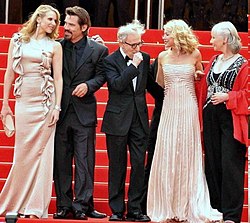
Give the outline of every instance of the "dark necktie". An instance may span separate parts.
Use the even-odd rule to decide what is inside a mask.
[[[134,92],[136,88],[137,77],[134,77],[132,81]],[[133,60],[126,55],[125,60],[128,65],[128,62],[131,61]]]
[[[72,69],[73,67],[72,71],[73,69],[75,72],[77,64],[76,57],[76,50],[77,50],[75,45],[72,45],[72,55],[71,53],[72,57]]]

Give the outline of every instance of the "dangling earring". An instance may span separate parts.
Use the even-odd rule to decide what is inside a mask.
[[[37,26],[35,34],[35,39],[37,39],[39,32],[40,27],[40,23],[37,23]]]

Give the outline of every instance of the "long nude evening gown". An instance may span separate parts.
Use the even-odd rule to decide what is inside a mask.
[[[222,214],[211,208],[209,194],[203,168],[202,148],[201,143],[197,101],[195,92],[194,81],[194,77],[195,67],[190,64],[174,65],[176,64],[166,64],[163,66],[165,89],[165,94],[161,116],[158,131],[156,146],[152,164],[149,182],[147,211],[152,221],[161,222],[167,222],[172,219],[195,223],[209,222],[209,219],[218,220],[222,218]]]
[[[51,64],[53,51],[54,41],[46,37],[40,40],[31,39],[27,44],[19,41],[19,34],[14,34],[13,65],[13,69],[19,75],[15,82],[14,96],[16,96],[15,113],[15,121],[16,129],[14,155],[13,164],[6,182],[0,196],[0,215],[4,215],[8,212],[16,212],[26,215],[35,215],[39,217],[46,218],[48,214],[48,207],[51,199],[53,166],[54,140],[55,126],[48,127],[49,120],[54,106],[55,97],[53,79],[51,76]]]

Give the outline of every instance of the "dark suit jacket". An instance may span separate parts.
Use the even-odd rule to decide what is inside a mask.
[[[159,122],[162,108],[163,102],[164,93],[164,89],[162,89],[162,95],[159,97],[155,98],[155,108],[154,108],[151,122],[150,129],[150,137],[152,137],[156,139]],[[155,81],[156,79],[158,67],[158,56],[152,64],[151,63],[150,74]]]
[[[81,61],[77,68],[73,77],[70,73],[65,55],[63,57],[63,91],[61,105],[62,110],[59,118],[58,125],[62,122],[65,116],[68,107],[71,102],[80,121],[82,125],[87,126],[96,126],[97,122],[96,109],[96,99],[94,94],[105,82],[105,74],[103,66],[103,58],[108,55],[108,48],[101,44],[97,43],[89,38],[87,38],[86,46],[83,54],[80,60]],[[88,93],[83,97],[72,96],[73,89],[78,85],[82,83],[86,83],[88,87]],[[64,52],[64,47],[66,40],[60,40]]]
[[[102,128],[101,130],[107,134],[122,136],[126,135],[128,132],[132,121],[134,109],[137,109],[138,115],[142,124],[144,130],[147,135],[148,133],[148,113],[145,94],[146,93],[146,89],[155,97],[159,96],[159,93],[163,98],[163,93],[162,89],[153,79],[149,74],[150,58],[148,54],[142,52],[143,60],[137,68],[133,65],[127,66],[126,62],[123,57],[119,49],[104,59],[104,63],[109,93],[109,98],[103,120]],[[136,90],[134,92],[132,81],[132,79],[137,76]]]

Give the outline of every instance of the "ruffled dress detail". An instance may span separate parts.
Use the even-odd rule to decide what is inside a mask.
[[[51,67],[53,51],[55,42],[49,38],[46,37],[40,40],[30,39],[29,43],[20,41],[20,33],[13,36],[14,45],[13,54],[13,70],[19,75],[15,81],[14,94],[16,98],[15,105],[15,126],[16,128],[13,164],[3,189],[0,195],[0,215],[2,216],[9,212],[17,212],[24,215],[35,215],[41,218],[48,218],[48,210],[51,198],[52,189],[53,171],[54,140],[55,126],[48,127],[55,102],[55,89],[53,79],[51,75]]]
[[[42,93],[44,93],[43,103],[44,107],[44,116],[46,116],[52,103],[51,100],[51,95],[54,91],[53,79],[51,76],[51,69],[52,53],[50,52],[44,52],[44,50],[42,50],[40,68],[39,67],[40,72],[40,74],[44,79],[44,83],[42,83],[41,87]],[[18,33],[14,34],[13,62],[13,70],[20,76],[15,80],[14,95],[16,97],[21,97],[21,86],[23,82],[24,72],[23,66],[21,62],[22,56],[22,48],[21,46],[22,44],[20,40],[21,35]],[[52,41],[47,38],[45,38],[49,41]],[[31,40],[31,42],[36,40]]]

